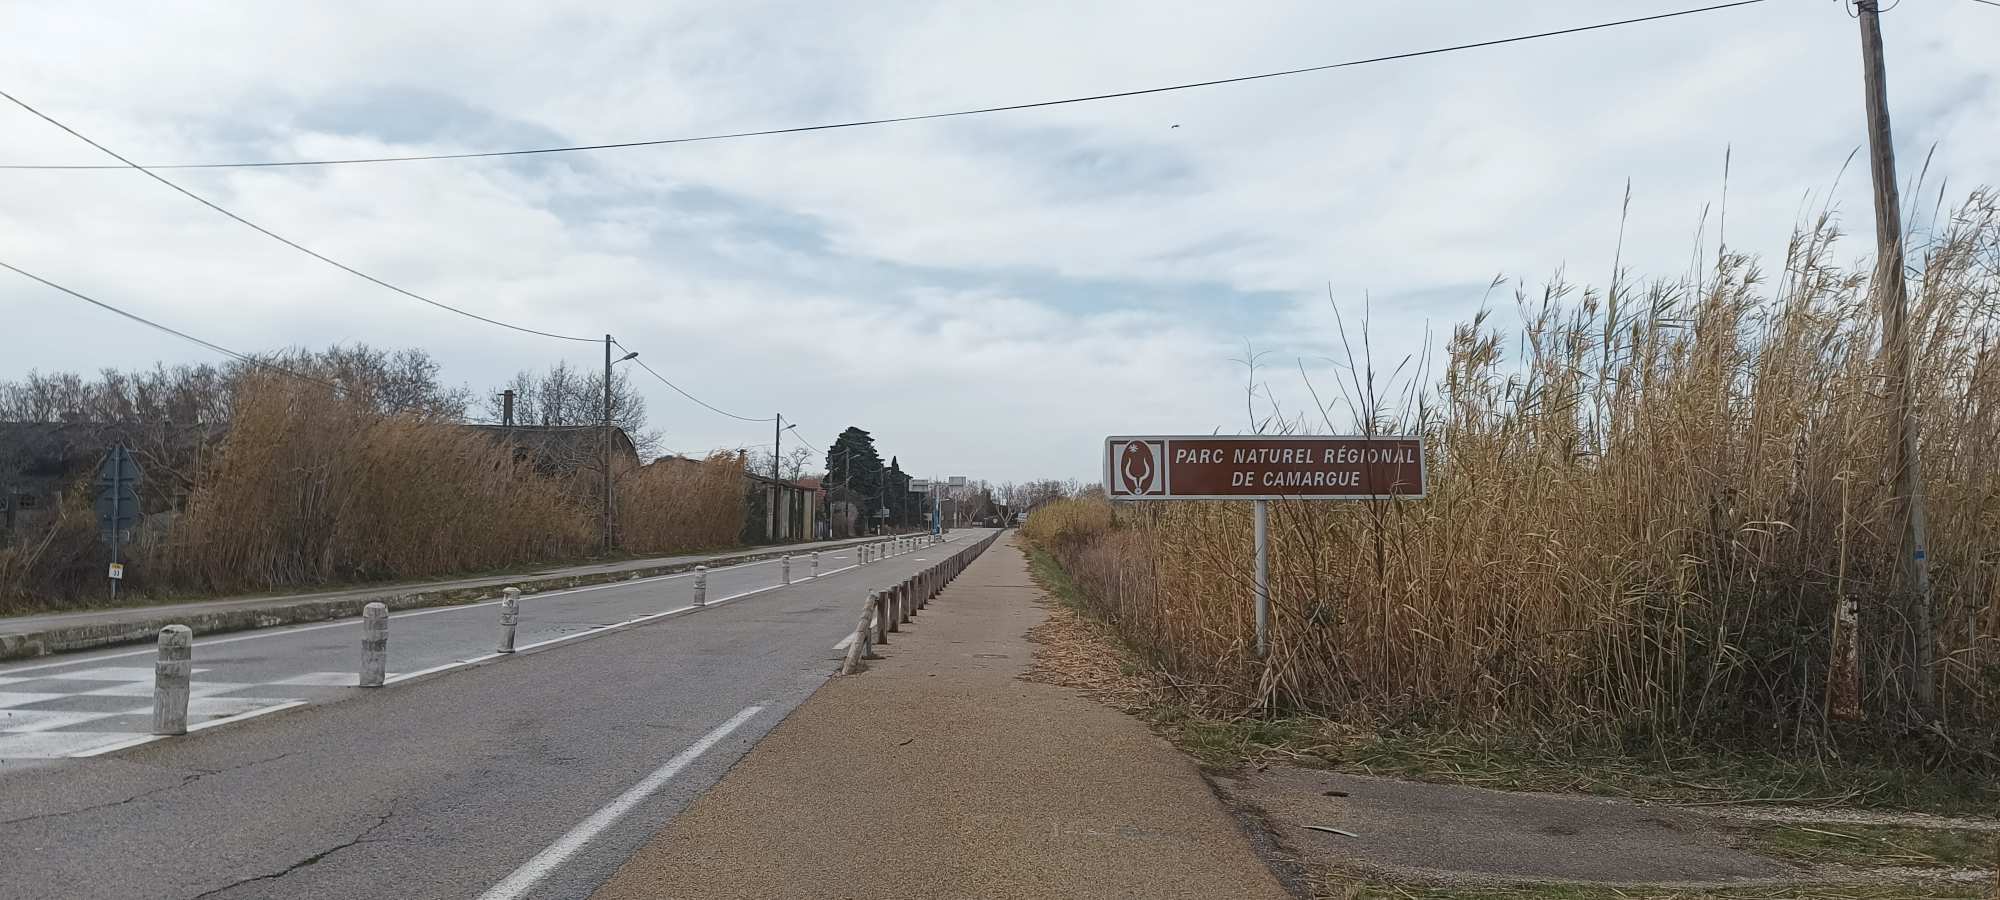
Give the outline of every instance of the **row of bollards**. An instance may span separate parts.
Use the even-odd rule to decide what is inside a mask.
[[[192,667],[192,631],[187,625],[174,624],[163,627],[158,635],[152,725],[154,735],[185,735],[188,731],[188,713]],[[389,615],[386,604],[372,601],[362,609],[362,658],[357,684],[361,687],[381,687],[386,683]],[[519,617],[521,590],[510,587],[504,589],[500,605],[500,637],[496,653],[513,654]]]
[[[863,565],[911,552],[926,546],[936,545],[943,542],[943,538],[940,534],[928,533],[919,536],[909,537],[897,537],[884,541],[859,545],[858,550],[858,562]]]
[[[869,592],[867,604],[849,642],[840,673],[844,675],[858,671],[863,660],[881,658],[873,653],[875,645],[889,644],[889,634],[900,632],[900,625],[908,622],[934,598],[984,550],[999,536],[997,532],[934,563],[892,587]],[[936,543],[939,539],[934,535],[923,543]]]
[[[887,634],[906,622],[995,538],[990,536],[886,591],[873,592],[859,632],[870,632],[865,642],[887,643]],[[155,735],[186,735],[192,666],[192,631],[187,625],[167,625],[158,634],[152,730]],[[371,602],[363,608],[362,660],[357,686],[378,688],[386,683],[389,615],[385,603]],[[864,565],[943,541],[935,534],[914,538],[899,538],[858,546],[858,561]],[[514,653],[522,592],[517,588],[504,588],[500,602],[500,636],[496,653]],[[694,568],[694,606],[706,606],[708,567],[699,565]],[[781,558],[780,583],[792,585],[792,556],[786,555]],[[810,578],[820,577],[820,554],[816,551],[809,554]]]

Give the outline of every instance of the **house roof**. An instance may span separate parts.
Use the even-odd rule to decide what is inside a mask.
[[[601,452],[604,429],[598,425],[562,426],[545,426],[468,425],[462,426],[488,434],[496,440],[530,452],[543,462],[564,464],[571,467],[586,461],[594,461]],[[638,458],[636,446],[622,428],[611,428],[614,453],[633,460]]]

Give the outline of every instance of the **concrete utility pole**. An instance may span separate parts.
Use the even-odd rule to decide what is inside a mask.
[[[780,466],[780,457],[783,422],[781,413],[774,414],[774,442],[772,479],[777,480],[781,479]]]
[[[1909,330],[1899,193],[1886,91],[1886,76],[1877,0],[1856,0],[1860,28],[1878,256],[1872,284],[1880,308],[1885,387],[1890,408],[1886,474],[1892,486],[1892,513],[1902,521],[1898,555],[1898,576],[1910,602],[1903,630],[1906,638],[1908,673],[1904,687],[1923,715],[1928,713],[1935,701],[1934,636],[1925,500],[1922,490],[1917,425],[1914,406],[1912,337]]]
[[[502,392],[503,406],[503,426],[512,427],[514,423],[514,405],[516,394],[514,390],[508,389]]]

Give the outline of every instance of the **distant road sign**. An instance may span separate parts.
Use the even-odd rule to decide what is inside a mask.
[[[912,479],[909,486],[910,491],[915,492],[928,492],[932,487],[930,479]]]
[[[98,474],[99,493],[94,504],[102,539],[116,550],[121,534],[136,527],[141,509],[136,491],[141,479],[141,470],[127,448],[118,445],[109,452],[100,466]]]
[[[1264,500],[1286,498],[1336,500],[1423,497],[1427,488],[1421,439],[1414,436],[1199,436],[1115,436],[1107,439],[1104,462],[1104,483],[1107,494],[1115,500]]]
[[[968,484],[968,480],[966,476],[951,476],[948,481],[949,486],[954,487],[963,487]]]

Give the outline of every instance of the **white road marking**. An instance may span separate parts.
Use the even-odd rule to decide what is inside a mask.
[[[743,724],[763,710],[762,706],[752,705],[708,733],[628,790],[570,830],[540,853],[515,870],[505,879],[481,895],[480,900],[514,900],[525,895],[593,839],[671,781],[682,770]]]
[[[144,681],[134,680],[103,688],[80,692],[79,696],[107,696],[141,698],[149,698],[155,696],[155,687],[149,674]],[[190,698],[199,698],[254,687],[262,687],[257,683],[192,682],[190,686]],[[357,677],[349,674],[348,680],[353,681]]]
[[[354,686],[358,680],[358,672],[313,672],[263,683],[270,685],[336,687]]]
[[[121,714],[117,712],[88,712],[5,709],[0,711],[0,731],[11,733],[35,732],[52,730]]]
[[[852,645],[855,639],[855,634],[851,633],[833,646],[833,650],[845,650]]]
[[[221,718],[211,718],[206,722],[188,722],[188,734],[222,726],[261,716],[269,716],[274,712],[282,712],[310,704],[311,700],[287,700],[281,704],[273,704]],[[101,756],[147,744],[163,738],[167,734],[141,734],[135,738],[128,738],[100,746],[63,754],[50,754],[50,756],[69,756],[74,759],[83,756]],[[98,734],[98,732],[54,732],[54,734]],[[144,713],[149,710],[137,710]]]
[[[62,698],[65,694],[55,693],[33,692],[14,692],[0,691],[0,708],[8,708],[25,706],[35,703]]]
[[[308,704],[308,700],[299,699],[288,701],[226,717],[190,724],[189,731],[193,732],[237,722],[294,708]]]
[[[474,665],[497,658],[504,655],[496,652],[450,662],[411,672],[395,674],[384,678],[384,686],[459,668]],[[350,681],[358,681],[358,675],[348,676]]]

